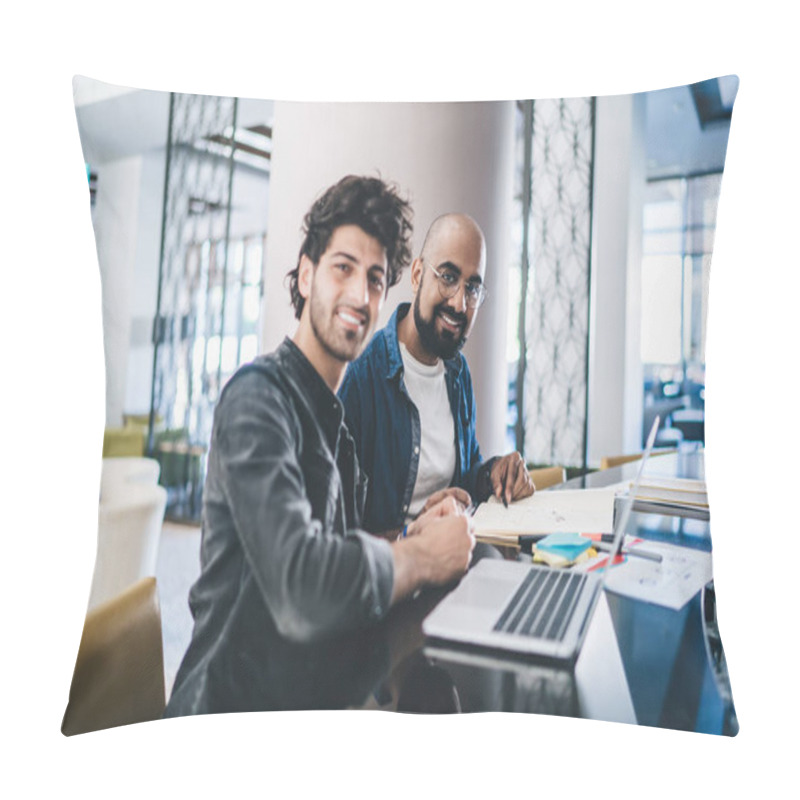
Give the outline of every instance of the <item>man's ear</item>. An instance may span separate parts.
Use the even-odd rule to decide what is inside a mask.
[[[411,268],[411,280],[412,288],[414,295],[418,292],[422,277],[423,263],[420,258],[416,258],[412,263]]]
[[[307,300],[310,294],[314,269],[314,265],[310,258],[304,254],[300,259],[298,275],[298,290],[301,296]]]

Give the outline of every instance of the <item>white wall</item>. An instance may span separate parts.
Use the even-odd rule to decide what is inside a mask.
[[[106,426],[117,426],[121,424],[126,392],[126,371],[131,323],[130,299],[134,283],[139,207],[139,187],[142,170],[142,157],[134,156],[97,165],[98,180],[94,221],[98,259],[101,273],[106,379]]]
[[[415,213],[413,247],[417,255],[427,227],[438,214],[462,210],[474,216],[487,235],[487,285],[490,291],[465,350],[473,374],[478,410],[478,436],[485,456],[504,450],[505,407],[507,400],[507,379],[505,362],[507,283],[513,171],[513,106],[512,102],[416,104],[316,104],[275,102],[275,114],[262,345],[265,352],[273,349],[296,328],[284,275],[295,266],[300,245],[302,218],[318,195],[348,173],[376,175],[397,183],[411,202]],[[382,327],[398,303],[411,298],[408,270],[400,284],[391,291],[378,324]]]
[[[641,95],[598,97],[596,106],[595,161],[593,204],[592,279],[590,323],[588,448],[589,466],[598,466],[601,456],[641,451],[642,403],[642,372],[640,356],[640,330],[642,206],[646,178],[645,127],[645,97]]]

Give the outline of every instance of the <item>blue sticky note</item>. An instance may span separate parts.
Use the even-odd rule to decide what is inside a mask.
[[[578,557],[590,547],[592,543],[589,539],[576,533],[555,533],[547,536],[538,542],[536,545],[537,550],[545,551],[562,557],[569,561],[571,561]]]

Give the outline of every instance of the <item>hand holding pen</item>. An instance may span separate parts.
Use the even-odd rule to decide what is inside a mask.
[[[507,506],[509,502],[527,497],[534,493],[535,488],[521,455],[517,452],[513,452],[497,459],[493,465],[490,474],[492,493]]]

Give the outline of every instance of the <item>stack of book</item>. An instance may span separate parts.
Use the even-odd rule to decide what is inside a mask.
[[[703,480],[669,478],[644,476],[635,497],[633,510],[645,513],[669,514],[705,520],[709,520],[709,506],[706,485]]]

